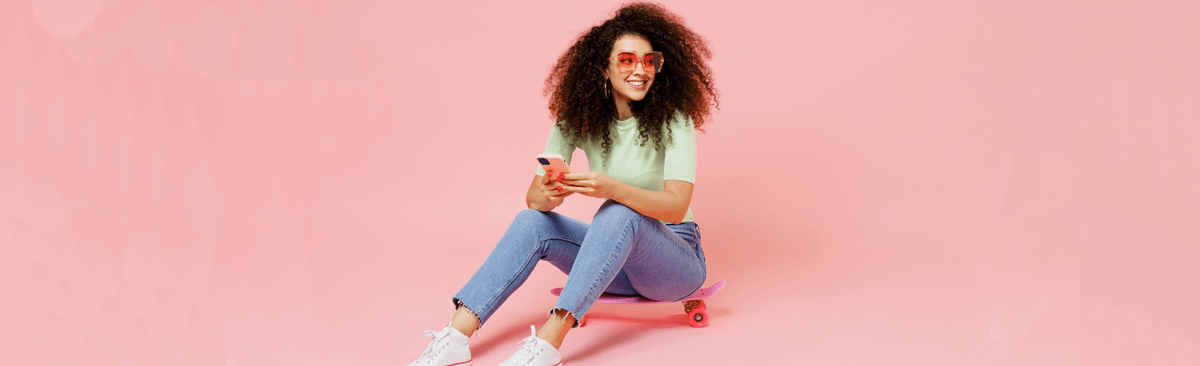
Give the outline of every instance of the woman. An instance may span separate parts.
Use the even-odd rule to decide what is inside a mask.
[[[699,230],[689,209],[693,189],[696,157],[695,130],[704,125],[717,98],[706,59],[712,58],[704,39],[684,26],[681,18],[656,4],[634,3],[619,9],[613,18],[585,33],[561,56],[545,83],[552,113],[558,121],[552,129],[544,151],[569,158],[576,147],[585,150],[592,172],[547,175],[540,167],[527,192],[528,209],[519,213],[479,270],[453,298],[456,309],[449,326],[438,332],[425,331],[433,339],[419,359],[409,365],[471,365],[469,338],[526,279],[540,259],[547,261],[569,275],[564,288],[544,325],[527,338],[517,352],[501,365],[561,365],[559,349],[566,334],[604,292],[669,301],[681,300],[700,288],[707,277]],[[606,199],[590,224],[551,212],[573,193]]]

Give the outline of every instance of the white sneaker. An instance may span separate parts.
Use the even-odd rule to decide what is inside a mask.
[[[471,366],[472,359],[469,347],[469,338],[453,327],[448,326],[437,332],[429,330],[424,331],[425,335],[433,338],[421,356],[415,361],[407,366]]]
[[[537,337],[535,327],[531,326],[531,336],[522,340],[523,344],[515,354],[500,364],[499,366],[562,366],[561,357],[560,352],[546,341]]]

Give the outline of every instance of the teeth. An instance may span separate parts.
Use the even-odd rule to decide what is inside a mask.
[[[645,84],[645,81],[630,81],[629,83],[636,86],[640,86]]]

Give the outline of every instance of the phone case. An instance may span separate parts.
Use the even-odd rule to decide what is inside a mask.
[[[561,155],[557,154],[540,154],[536,156],[538,161],[542,166],[542,168],[548,172],[559,173],[571,173],[570,169]]]

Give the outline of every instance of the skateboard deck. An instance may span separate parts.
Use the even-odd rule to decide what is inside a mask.
[[[725,285],[725,280],[720,280],[710,286],[700,289],[690,296],[676,302],[683,302],[685,311],[689,316],[689,322],[694,327],[706,327],[708,324],[708,317],[704,300],[708,299],[720,292]],[[677,301],[660,301],[651,299],[641,296],[617,295],[604,293],[596,300],[599,302],[617,304],[653,304],[675,302]],[[558,296],[562,293],[562,288],[555,288],[550,291],[554,296]],[[585,325],[585,320],[580,318],[579,322],[581,327]]]

